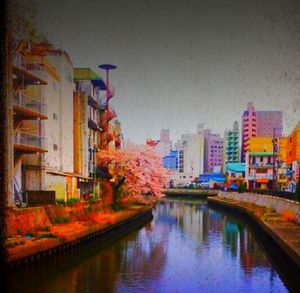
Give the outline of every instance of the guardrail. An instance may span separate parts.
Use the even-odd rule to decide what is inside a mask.
[[[47,105],[38,100],[31,97],[27,96],[20,92],[15,94],[14,102],[17,106],[28,109],[35,112],[45,115],[47,115]]]
[[[47,76],[46,72],[43,67],[36,62],[32,62],[26,58],[26,57],[15,51],[13,51],[13,64],[14,66],[22,69],[29,72],[34,75],[40,79],[45,81],[47,80]]]
[[[46,138],[41,136],[35,135],[20,131],[16,131],[14,135],[14,144],[18,145],[35,147],[38,148],[47,150],[46,149]]]

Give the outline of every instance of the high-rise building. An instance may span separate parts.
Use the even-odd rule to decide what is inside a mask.
[[[236,120],[233,124],[233,128],[230,130],[225,130],[224,135],[223,156],[223,172],[226,172],[226,167],[227,163],[235,163],[239,162],[239,130],[238,123]]]
[[[281,111],[257,111],[257,133],[256,133],[258,137],[281,137],[282,135],[283,126],[282,125],[282,121],[283,115]]]
[[[168,155],[170,152],[172,148],[172,141],[170,141],[169,130],[167,129],[161,129],[160,135],[160,139],[154,146],[155,151],[160,155],[163,157]]]
[[[241,159],[243,163],[245,159],[245,155],[248,150],[248,142],[251,137],[273,137],[277,138],[282,136],[282,128],[283,130],[282,121],[282,111],[255,111],[254,107],[252,102],[248,102],[247,109],[243,114],[242,119],[242,140]]]
[[[223,165],[223,140],[222,138],[219,134],[215,134],[211,133],[211,130],[207,129],[205,130],[204,131],[204,171],[208,173],[214,172],[215,173],[219,173],[222,171]]]
[[[247,150],[248,152],[248,147],[249,139],[252,137],[256,137],[257,131],[257,113],[254,109],[253,103],[249,102],[247,105],[247,110],[243,112],[242,119],[242,134],[241,157],[241,161],[245,163],[245,157]]]
[[[175,144],[175,148],[178,152],[178,180],[181,184],[185,184],[189,183],[196,177],[203,173],[204,169],[204,133],[203,124],[199,124],[197,127],[197,132],[190,134],[185,134],[181,135],[181,139]]]

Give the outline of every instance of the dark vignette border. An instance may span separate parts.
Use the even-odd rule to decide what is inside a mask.
[[[6,89],[6,56],[7,50],[6,41],[6,37],[8,18],[8,4],[9,0],[3,0],[0,11],[0,48],[1,52],[0,57],[0,117],[0,278],[1,290],[6,289],[5,284],[5,264],[4,266],[5,258],[4,242],[5,236],[5,214],[4,216],[6,201],[5,197],[6,193],[5,181],[6,183],[5,172],[5,161],[6,163],[5,152],[7,139],[6,134],[6,110],[5,108],[7,92]]]

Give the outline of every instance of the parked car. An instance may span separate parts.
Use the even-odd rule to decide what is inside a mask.
[[[200,187],[203,189],[209,189],[210,187],[210,186],[209,182],[202,182],[201,184],[200,182]]]

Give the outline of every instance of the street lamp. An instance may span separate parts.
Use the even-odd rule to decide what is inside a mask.
[[[278,129],[276,130],[281,130],[281,128],[275,127],[273,129],[273,137],[272,141],[273,147],[273,163],[272,186],[272,190],[274,191],[276,187],[275,178],[275,167],[276,162],[275,162],[277,155],[278,149],[279,151],[278,147],[277,140],[275,136],[275,130]]]

